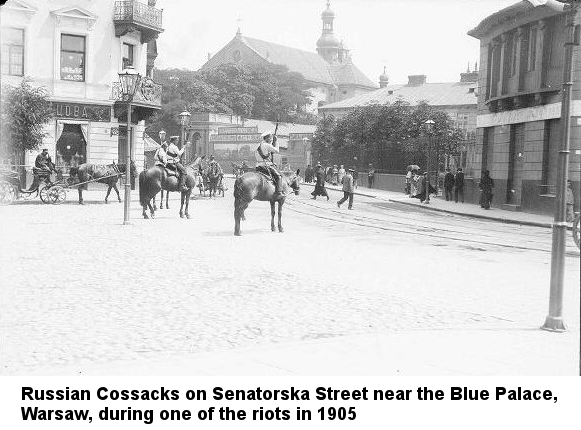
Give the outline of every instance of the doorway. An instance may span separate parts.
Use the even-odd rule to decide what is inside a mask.
[[[85,134],[86,132],[80,124],[68,124],[66,123],[62,125],[62,131],[56,143],[56,165],[66,167],[64,168],[77,167],[87,161],[87,143]]]

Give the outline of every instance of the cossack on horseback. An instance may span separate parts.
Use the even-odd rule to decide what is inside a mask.
[[[275,186],[275,197],[282,195],[282,177],[276,167],[277,167],[273,160],[273,154],[280,152],[278,147],[275,133],[268,131],[261,135],[262,141],[256,149],[257,171],[263,170],[273,178]]]
[[[167,157],[167,162],[166,166],[169,165],[174,166],[176,171],[179,173],[179,180],[178,191],[184,192],[187,191],[187,187],[185,186],[186,170],[184,166],[181,163],[180,159],[186,148],[179,149],[177,145],[178,140],[178,136],[170,136],[170,142],[169,146],[166,151]]]

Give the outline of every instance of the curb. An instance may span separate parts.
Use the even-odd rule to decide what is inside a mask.
[[[505,218],[501,218],[478,214],[471,214],[458,212],[440,208],[436,208],[431,206],[419,205],[415,203],[407,202],[395,199],[390,199],[387,201],[394,203],[410,206],[419,207],[423,209],[428,210],[439,212],[448,213],[467,217],[491,220],[508,224],[512,224],[523,225],[546,228],[552,228],[552,224],[532,221],[520,220],[514,220]]]

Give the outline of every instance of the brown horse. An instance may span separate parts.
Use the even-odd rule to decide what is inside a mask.
[[[69,172],[70,178],[74,180],[76,177],[80,183],[92,181],[102,183],[108,185],[108,188],[105,199],[105,203],[108,203],[108,198],[112,189],[114,189],[117,195],[119,203],[121,200],[120,194],[117,185],[118,180],[126,172],[125,164],[120,164],[98,165],[90,163],[85,163],[76,167],[72,167]],[[87,190],[87,184],[85,184],[78,186],[79,204],[84,204],[82,192],[83,190]],[[132,182],[136,175],[136,167],[133,161],[131,163]]]
[[[240,221],[245,219],[244,215],[244,211],[252,200],[266,201],[270,202],[271,210],[271,231],[276,232],[274,220],[275,214],[275,203],[278,203],[278,231],[282,233],[283,229],[281,221],[282,215],[282,210],[287,194],[293,192],[298,196],[300,189],[300,181],[299,174],[300,170],[297,170],[295,174],[283,175],[283,179],[282,196],[275,198],[275,185],[264,174],[257,172],[248,172],[236,179],[234,187],[234,195],[235,199],[234,208],[235,227],[234,231],[234,235],[241,236]]]
[[[143,209],[143,216],[145,220],[149,218],[146,211],[149,207],[151,219],[155,217],[155,207],[151,205],[151,201],[155,195],[163,189],[167,192],[178,192],[179,181],[177,175],[168,175],[167,170],[159,166],[154,166],[147,170],[142,171],[139,176],[139,188],[140,202]],[[187,173],[185,184],[188,190],[181,192],[181,204],[179,213],[181,218],[190,218],[188,210],[190,197],[192,189],[196,184],[195,170],[191,167],[186,167]]]

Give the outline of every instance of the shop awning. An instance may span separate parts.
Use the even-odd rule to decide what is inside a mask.
[[[149,152],[154,151],[159,148],[160,145],[153,139],[146,134],[144,132],[143,136],[144,144],[144,152]]]

